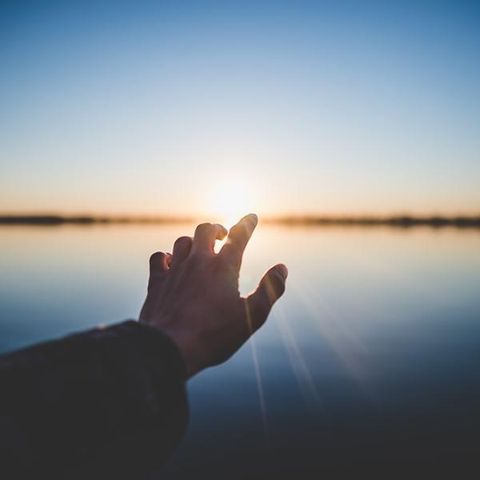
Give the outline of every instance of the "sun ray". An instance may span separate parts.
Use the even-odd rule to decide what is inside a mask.
[[[369,400],[375,403],[375,401],[369,380],[367,364],[362,360],[367,353],[367,349],[357,336],[354,335],[347,327],[347,321],[337,312],[332,308],[324,298],[320,298],[318,293],[314,295],[307,285],[298,285],[293,287],[297,295],[310,313],[310,317],[314,320],[314,324],[317,328],[321,336],[326,339],[328,343],[350,376],[356,383]],[[313,304],[311,298],[316,298],[318,303]]]
[[[259,403],[262,420],[265,441],[268,447],[270,445],[270,439],[268,425],[266,404],[263,385],[259,363],[254,337],[250,336],[250,344],[255,377],[259,399]],[[245,307],[247,326],[251,336],[253,333],[253,325],[249,306],[248,302],[245,302]]]
[[[268,426],[268,422],[266,404],[263,385],[256,347],[254,338],[252,337],[250,340],[251,351],[252,353],[252,358],[259,399],[260,410],[261,412],[264,435],[267,446],[270,444],[270,438]]]
[[[288,323],[287,318],[281,310],[277,309],[275,315],[277,318],[276,322],[284,344],[288,357],[301,392],[307,404],[316,408],[320,406],[323,408],[323,403],[320,395],[314,381],[313,376],[302,353],[294,334]]]

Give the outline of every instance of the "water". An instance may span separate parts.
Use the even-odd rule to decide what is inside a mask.
[[[167,478],[187,478],[234,472],[241,477],[295,475],[306,478],[327,470],[372,463],[413,461],[421,457],[433,462],[478,449],[480,426],[480,231],[418,228],[404,230],[388,228],[290,228],[260,226],[248,248],[242,270],[241,289],[244,294],[253,288],[264,270],[275,262],[286,262],[290,271],[286,293],[276,306],[266,325],[227,364],[204,371],[188,383],[192,419],[187,437],[163,474]],[[5,351],[55,336],[102,324],[108,324],[137,316],[144,297],[149,253],[158,250],[169,250],[175,238],[193,230],[193,226],[114,226],[6,227],[0,228],[0,305],[0,351]]]

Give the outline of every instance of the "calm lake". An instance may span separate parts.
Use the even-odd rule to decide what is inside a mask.
[[[286,294],[276,305],[266,325],[226,364],[203,372],[189,382],[191,417],[189,432],[177,454],[167,466],[163,478],[208,477],[234,471],[241,479],[251,476],[305,478],[331,469],[392,462],[414,462],[420,458],[432,463],[460,454],[470,459],[480,450],[480,230],[418,228],[358,227],[290,228],[259,225],[246,252],[241,277],[242,294],[253,288],[263,272],[273,263],[284,262],[290,269]],[[157,250],[169,251],[176,237],[193,232],[193,225],[119,225],[82,227],[69,225],[54,227],[0,227],[0,350],[7,351],[33,342],[99,325],[137,317],[144,298],[149,254]]]

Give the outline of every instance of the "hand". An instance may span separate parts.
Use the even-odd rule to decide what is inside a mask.
[[[244,250],[257,224],[257,215],[251,214],[241,219],[229,232],[227,240],[218,254],[214,252],[215,241],[224,239],[228,232],[222,225],[205,223],[197,226],[194,237],[181,237],[176,240],[172,254],[157,252],[150,257],[150,274],[147,296],[140,315],[140,321],[157,328],[171,337],[178,347],[184,360],[189,377],[207,367],[225,361],[264,323],[275,301],[283,294],[288,271],[284,265],[278,264],[267,271],[254,292],[245,298],[240,296],[238,288],[240,267]]]

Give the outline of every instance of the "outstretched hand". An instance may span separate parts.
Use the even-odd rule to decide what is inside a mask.
[[[176,240],[172,253],[155,252],[150,259],[150,273],[147,296],[140,314],[140,321],[161,330],[176,343],[184,360],[189,377],[205,368],[225,361],[264,323],[275,301],[283,294],[288,271],[284,265],[278,264],[268,270],[253,293],[244,298],[239,293],[239,272],[244,250],[257,224],[257,215],[251,214],[242,218],[228,233],[227,240],[218,254],[214,252],[215,241],[224,239],[228,232],[222,225],[205,223],[198,226],[193,237],[181,237]]]

